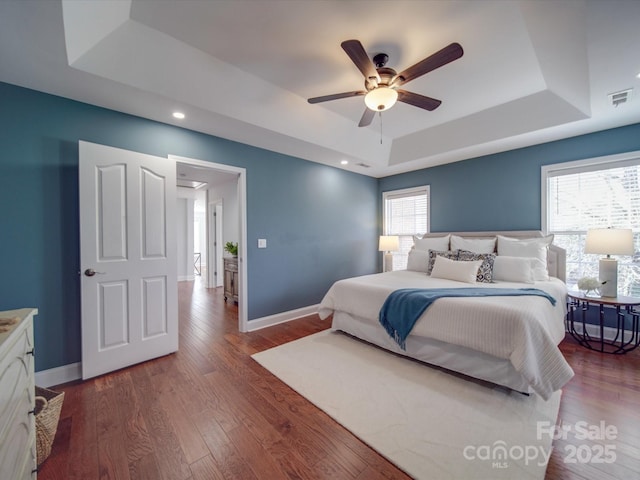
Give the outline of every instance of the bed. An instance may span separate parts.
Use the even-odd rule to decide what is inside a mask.
[[[557,347],[565,335],[564,321],[566,313],[565,252],[538,231],[464,232],[429,234],[416,241],[409,270],[382,273],[341,280],[334,283],[324,297],[319,308],[319,316],[324,319],[332,317],[332,329],[343,332],[393,352],[472,377],[528,394],[534,392],[546,400],[572,378],[573,372]],[[424,271],[415,267],[415,258],[425,258],[425,247],[443,243],[445,235],[448,239],[448,252],[469,252],[468,247],[482,250],[491,239],[496,239],[493,254],[479,253],[484,262],[478,273],[478,278],[488,259],[495,261],[495,278],[470,285],[479,289],[504,288],[511,289],[534,288],[553,297],[555,304],[540,296],[501,296],[441,298],[431,304],[418,319],[402,347],[379,323],[380,310],[391,293],[402,288],[435,289],[468,288],[470,284],[451,279],[440,270],[427,274],[430,270],[443,265],[462,265],[461,261],[445,261],[446,251],[428,248],[431,264]],[[541,262],[529,258],[531,245],[535,245],[535,252],[544,251],[543,273],[535,272]]]

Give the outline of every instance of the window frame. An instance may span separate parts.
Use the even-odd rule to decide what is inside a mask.
[[[584,173],[588,172],[640,165],[640,150],[618,154],[595,157],[561,163],[545,165],[541,166],[541,230],[546,234],[571,235],[586,235],[588,228],[581,230],[551,231],[549,223],[550,219],[549,190],[548,192],[549,179],[554,177]],[[634,231],[634,236],[639,234],[638,230],[639,226],[630,226]]]
[[[410,235],[424,234],[430,232],[431,204],[430,185],[427,184],[419,186],[386,191],[382,192],[382,231],[381,235],[395,235],[398,233],[390,232],[389,233],[387,201],[396,198],[415,196],[424,194],[426,197],[426,232],[414,232]],[[391,252],[394,257],[399,253]],[[404,233],[405,236],[410,234],[408,233]]]
[[[543,232],[549,233],[549,228],[548,221],[549,217],[548,202],[548,178],[555,176],[559,176],[613,168],[640,163],[640,150],[625,153],[584,159],[556,164],[543,165],[541,168],[541,228]]]

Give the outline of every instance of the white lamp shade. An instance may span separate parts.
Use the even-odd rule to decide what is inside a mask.
[[[585,245],[585,253],[592,254],[617,255],[633,255],[634,251],[633,234],[631,229],[594,229],[588,230]]]
[[[379,251],[395,251],[399,250],[399,237],[394,235],[395,236],[383,236],[385,235],[379,237]]]
[[[365,103],[368,108],[374,111],[383,111],[389,109],[396,103],[398,95],[397,91],[391,88],[380,86],[368,92],[365,97]]]

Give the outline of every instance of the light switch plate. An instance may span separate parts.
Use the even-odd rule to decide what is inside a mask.
[[[267,248],[267,240],[265,239],[258,239],[258,248]]]

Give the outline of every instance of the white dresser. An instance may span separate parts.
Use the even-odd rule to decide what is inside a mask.
[[[11,326],[7,332],[0,332],[0,479],[23,480],[31,480],[36,478],[36,454],[34,404],[35,391],[34,376],[33,316],[37,314],[37,309],[28,308],[8,311],[0,311],[0,318],[19,317],[19,322]]]

